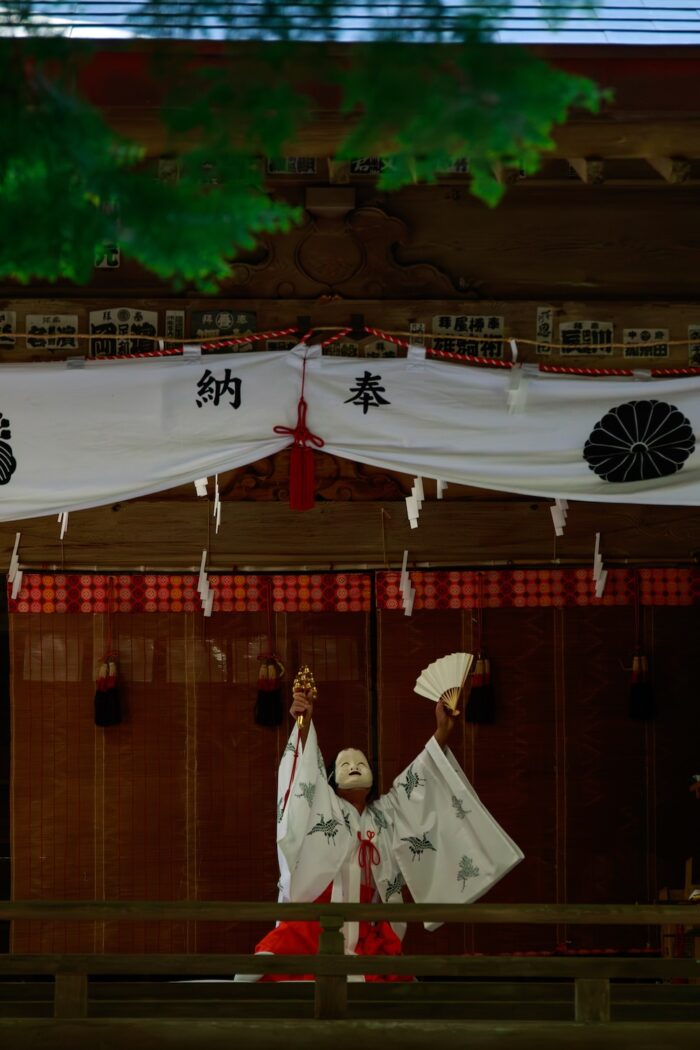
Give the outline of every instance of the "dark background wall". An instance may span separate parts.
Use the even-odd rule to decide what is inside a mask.
[[[268,628],[264,614],[134,613],[113,616],[113,631],[120,655],[126,716],[122,726],[96,730],[92,715],[95,669],[104,645],[105,617],[82,614],[11,614],[12,734],[12,888],[14,899],[274,899],[277,877],[275,838],[276,767],[289,727],[273,730],[255,727],[252,717],[260,650]],[[459,726],[450,745],[487,806],[523,849],[527,859],[494,889],[488,899],[533,902],[630,902],[654,900],[659,886],[682,884],[684,863],[697,841],[697,808],[687,786],[696,767],[700,724],[694,649],[700,610],[693,606],[644,608],[644,633],[651,654],[659,714],[648,726],[627,719],[627,698],[635,615],[632,607],[491,609],[484,613],[484,644],[492,659],[498,703],[498,722],[489,727]],[[438,655],[472,645],[473,612],[441,609],[415,612],[410,619],[398,611],[275,614],[277,649],[292,678],[299,662],[313,667],[320,691],[315,719],[326,758],[349,742],[377,753],[384,788],[416,754],[435,727],[432,706],[412,692],[416,674]],[[15,923],[12,944],[15,951],[249,951],[265,928],[221,923],[45,924]],[[421,929],[408,932],[415,950],[522,951],[551,948],[568,939],[578,946],[642,946],[654,932],[632,929],[453,927],[428,935]]]

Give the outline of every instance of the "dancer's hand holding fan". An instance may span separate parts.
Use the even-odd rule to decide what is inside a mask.
[[[414,689],[416,693],[436,702],[441,700],[454,712],[457,707],[457,702],[464,686],[473,661],[473,654],[459,652],[447,655],[433,662],[421,672],[416,682]]]
[[[456,707],[473,661],[472,653],[452,653],[435,661],[423,670],[416,681],[415,692],[435,702],[437,726],[435,738],[443,749],[454,725],[456,715],[460,713]]]

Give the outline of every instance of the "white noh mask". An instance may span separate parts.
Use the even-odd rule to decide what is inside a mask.
[[[367,789],[371,788],[373,781],[373,775],[368,760],[362,751],[354,749],[345,749],[338,753],[335,764],[335,779],[338,788],[344,790],[356,788],[362,788]]]

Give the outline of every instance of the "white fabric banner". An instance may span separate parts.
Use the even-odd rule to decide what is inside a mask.
[[[285,448],[290,438],[273,434],[273,425],[286,422],[296,404],[295,380],[285,364],[285,351],[120,361],[88,361],[83,368],[66,368],[66,363],[0,366],[0,519],[10,520],[93,507],[153,493],[255,461]]]
[[[656,504],[700,505],[700,454],[695,453],[695,436],[700,429],[700,379],[584,378],[539,373],[534,369],[514,370],[468,367],[425,358],[423,349],[413,348],[406,359],[371,360],[316,357],[307,361],[306,382],[309,427],[324,439],[326,451],[349,459],[401,472],[484,488],[550,498]]]
[[[407,358],[378,360],[323,357],[318,346],[289,351],[88,363],[75,370],[62,363],[43,365],[3,365],[0,392],[0,520],[10,520],[93,507],[153,493],[250,463],[290,445],[290,434],[275,435],[274,426],[295,427],[305,357],[308,429],[324,440],[326,452],[378,467],[468,485],[549,498],[657,504],[700,505],[700,457],[695,451],[695,436],[700,428],[700,379],[582,378],[538,374],[534,369],[503,370],[481,369],[426,359],[423,350],[412,347]]]

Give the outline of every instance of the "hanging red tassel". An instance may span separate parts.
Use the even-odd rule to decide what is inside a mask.
[[[636,720],[643,721],[653,720],[656,712],[654,698],[649,673],[647,656],[639,652],[633,657],[632,672],[632,678],[629,696],[629,717]]]
[[[290,455],[289,500],[290,510],[305,511],[313,508],[315,500],[315,467],[313,449],[324,447],[324,441],[308,429],[306,419],[308,406],[304,398],[306,362],[304,357],[302,376],[301,392],[298,405],[297,425],[293,428],[279,425],[274,427],[274,434],[292,436],[293,442]]]
[[[289,500],[290,510],[305,511],[313,508],[315,500],[315,469],[313,448],[323,448],[324,442],[321,438],[309,431],[306,422],[307,404],[302,395],[298,403],[298,417],[296,427],[274,426],[275,434],[290,435],[294,440],[290,455]]]
[[[465,713],[466,721],[477,724],[492,724],[495,720],[495,697],[491,679],[490,661],[482,655],[482,650],[484,630],[483,619],[484,600],[483,575],[480,571],[477,578],[478,584],[478,596],[476,604],[475,630],[473,640],[477,657],[473,673],[470,678],[471,689],[467,701]]]
[[[313,508],[315,501],[315,467],[313,450],[305,445],[295,443],[290,452],[289,499],[290,510],[305,511]]]
[[[495,695],[491,681],[490,660],[480,657],[476,661],[474,672],[471,677],[471,688],[466,706],[465,717],[468,722],[480,724],[492,724],[495,720]]]
[[[117,681],[118,677],[115,653],[107,653],[103,658],[98,673],[94,702],[94,718],[95,724],[101,727],[107,727],[121,723],[122,719],[121,704]]]
[[[284,668],[277,658],[271,653],[260,657],[260,663],[257,698],[254,710],[254,720],[256,724],[263,726],[277,726],[281,724],[284,716],[282,698],[281,680],[284,674]]]

